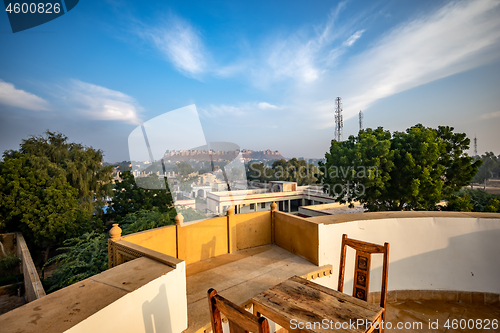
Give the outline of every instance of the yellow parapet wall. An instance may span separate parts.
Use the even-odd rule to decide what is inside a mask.
[[[262,211],[234,215],[231,210],[227,215],[194,222],[185,223],[153,229],[125,236],[121,239],[134,244],[183,260],[188,264],[225,254],[273,243],[273,231],[272,214],[275,214],[274,231],[275,238],[274,243],[283,248],[317,265],[319,261],[319,234],[318,224],[304,218],[281,212]]]
[[[171,225],[169,226],[161,227],[136,233],[125,236],[123,236],[123,239],[131,243],[142,246],[155,251],[174,257],[176,257],[176,225]]]
[[[319,263],[319,228],[318,224],[309,221],[308,219],[277,211],[275,213],[275,243],[282,248],[306,259],[312,263],[318,265]]]
[[[187,265],[191,263],[228,253],[228,236],[227,217],[220,217],[212,218],[189,224],[177,228],[178,232],[178,258],[185,261]]]
[[[227,216],[217,217],[190,223],[167,226],[136,233],[122,237],[125,241],[183,260],[188,264],[224,254],[271,243],[271,211],[262,211],[236,215],[232,214]]]
[[[230,231],[231,235],[236,235],[235,242],[232,242],[231,249],[231,253],[235,250],[241,250],[269,244],[272,242],[271,237],[271,213],[268,211],[257,212],[234,215],[230,216]],[[236,248],[234,248],[234,243],[236,243]]]

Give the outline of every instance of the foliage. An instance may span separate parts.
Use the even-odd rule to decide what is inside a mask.
[[[48,279],[49,287],[47,291],[50,292],[65,287],[99,273],[108,268],[108,255],[106,235],[103,233],[92,232],[86,233],[78,237],[72,238],[64,241],[64,247],[57,249],[65,252],[54,257],[48,260],[44,266],[44,268],[52,262],[56,262],[59,264],[51,278]]]
[[[65,246],[58,249],[65,252],[48,260],[44,267],[54,262],[59,263],[51,278],[47,279],[48,289],[48,293],[65,287],[99,273],[108,268],[108,247],[106,234],[103,233],[91,232],[78,237],[69,239],[64,242]],[[159,207],[155,207],[151,210],[140,210],[126,215],[123,219],[121,225],[123,235],[129,234],[173,224],[176,213],[175,209],[172,209],[167,212],[160,212]],[[206,218],[206,216],[197,212],[190,208],[181,208],[179,211],[188,221]]]
[[[3,154],[4,159],[0,164],[0,230],[11,231],[21,230],[26,238],[37,245],[49,247],[63,240],[88,231],[103,227],[102,222],[93,214],[102,214],[103,198],[109,193],[108,184],[111,178],[111,167],[105,167],[101,165],[103,155],[101,151],[75,143],[69,143],[64,135],[47,131],[45,136],[36,136],[23,140],[18,151],[8,150]]]
[[[167,212],[160,212],[156,206],[151,210],[142,210],[127,214],[122,220],[120,224],[122,231],[122,235],[129,234],[160,227],[175,224],[176,209],[173,209]],[[179,213],[183,215],[185,221],[192,221],[206,218],[207,216],[192,209],[193,208],[180,207],[178,209]]]
[[[192,221],[200,220],[202,219],[206,219],[207,217],[206,215],[193,209],[189,207],[186,207],[182,206],[180,207],[176,207],[178,211],[183,217],[185,222]]]
[[[448,198],[462,187],[468,184],[476,172],[481,163],[468,156],[463,152],[469,148],[470,140],[462,133],[453,133],[453,128],[441,126],[437,129],[428,128],[419,124],[402,132],[389,133],[382,128],[361,130],[357,136],[350,136],[348,140],[342,142],[332,141],[330,151],[325,156],[327,162],[319,164],[322,173],[319,177],[325,191],[338,198],[340,202],[360,201],[369,211],[392,210],[434,210],[437,203],[444,198]]]
[[[314,184],[319,180],[316,178],[319,173],[319,168],[305,161],[294,158],[287,161],[283,159],[274,161],[270,169],[261,162],[253,161],[249,163],[246,171],[248,180],[264,183],[271,181],[286,181],[297,182],[299,186],[303,185]]]
[[[275,161],[272,165],[272,169],[275,180],[297,182],[298,186],[304,185],[315,184],[318,179],[314,176],[319,173],[319,169],[315,166],[306,162],[305,160],[298,160],[295,158],[291,158],[293,159],[287,161],[283,159]]]
[[[270,180],[270,179],[273,180],[275,178],[272,176],[272,172],[270,169],[266,168],[264,164],[261,162],[255,161],[253,161],[249,163],[247,169],[246,167],[247,179],[250,181],[264,183]]]
[[[140,210],[136,212],[130,213],[125,216],[121,222],[120,226],[122,229],[122,234],[124,235],[142,231],[159,227],[174,224],[175,210],[171,210],[167,212],[160,212],[156,206],[151,210]]]
[[[454,194],[451,200],[449,200],[447,210],[460,210],[456,209],[455,202],[460,199],[464,201],[468,198],[472,207],[466,211],[483,212],[500,212],[500,195],[491,194],[481,189],[475,189],[465,188]]]
[[[11,273],[7,272],[4,274],[0,273],[0,286],[4,286],[18,283],[23,281],[23,274],[18,274],[12,275]],[[9,291],[11,295],[15,293],[16,295],[17,293],[17,288],[20,288],[16,285],[15,285],[11,287]]]
[[[500,200],[496,198],[492,198],[488,201],[488,205],[485,207],[484,212],[500,212]]]
[[[6,158],[0,165],[0,189],[2,197],[0,204],[0,224],[4,230],[11,231],[21,230],[24,236],[29,240],[40,246],[58,243],[58,240],[74,236],[83,230],[91,230],[92,226],[89,219],[87,206],[81,204],[78,198],[78,190],[70,185],[66,180],[64,170],[49,161],[47,157],[25,155],[19,154]]]
[[[115,184],[114,194],[111,205],[111,214],[117,216],[123,217],[129,213],[137,212],[143,210],[151,210],[156,206],[159,212],[164,213],[171,211],[173,206],[172,196],[164,179],[160,179],[155,175],[151,175],[147,177],[137,178],[138,183],[137,185],[135,178],[130,172],[127,171],[120,174],[121,180]]]
[[[8,253],[7,256],[0,258],[0,276],[5,276],[10,275],[12,270],[19,266],[20,260],[15,254],[12,254]]]
[[[474,207],[473,203],[471,201],[471,196],[469,195],[460,196],[456,195],[452,195],[448,201],[447,205],[444,210],[453,211],[460,211],[469,212],[473,211]]]
[[[4,159],[13,158],[19,154],[26,156],[34,156],[42,158],[47,158],[49,162],[63,170],[63,175],[70,186],[78,190],[77,197],[81,204],[87,206],[87,214],[91,216],[96,213],[95,207],[102,208],[104,205],[104,198],[110,194],[111,188],[109,184],[112,177],[112,166],[103,166],[103,152],[80,144],[68,142],[68,138],[60,133],[46,131],[44,136],[33,136],[22,141],[19,151],[8,150],[4,154]],[[102,210],[97,212],[101,214]]]
[[[195,171],[188,163],[184,162],[178,162],[174,168],[174,170],[178,175],[179,178],[177,179],[182,180],[188,178],[191,173],[195,172]]]
[[[500,158],[496,156],[491,152],[487,152],[479,158],[482,162],[482,164],[472,181],[475,183],[482,183],[487,180],[495,176],[500,176]]]

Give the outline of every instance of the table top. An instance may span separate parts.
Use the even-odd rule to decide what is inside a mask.
[[[372,304],[299,277],[295,276],[252,298],[254,309],[266,317],[292,332],[366,332],[365,322],[374,323],[384,310],[377,304]]]

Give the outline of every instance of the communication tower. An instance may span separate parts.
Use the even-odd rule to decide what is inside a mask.
[[[359,112],[359,130],[361,131],[363,128],[363,114],[361,110]]]
[[[474,157],[478,155],[477,152],[477,138],[475,135],[474,142]]]
[[[341,142],[343,138],[343,121],[341,97],[337,97],[336,99],[335,120],[335,129],[334,138],[337,142]]]

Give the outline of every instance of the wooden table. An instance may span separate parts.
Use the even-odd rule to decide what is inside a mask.
[[[368,323],[374,323],[379,322],[384,309],[377,304],[372,304],[299,277],[295,276],[252,298],[254,314],[262,315],[278,324],[291,332],[372,332],[375,328]]]

